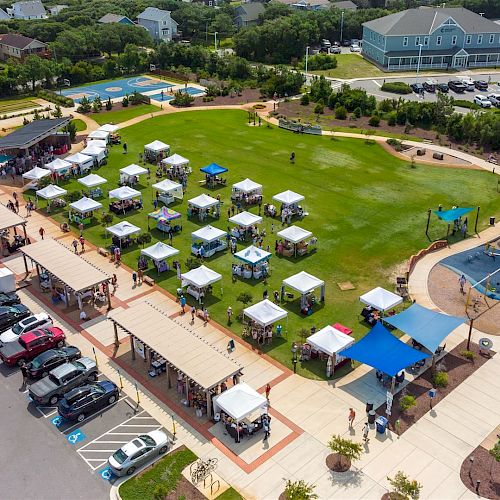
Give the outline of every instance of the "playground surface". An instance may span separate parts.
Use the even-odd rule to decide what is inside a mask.
[[[137,91],[143,94],[154,91],[159,95],[162,90],[166,93],[174,84],[161,80],[144,76],[114,80],[113,81],[99,82],[89,85],[71,88],[62,91],[63,95],[71,98],[78,104],[83,97],[87,97],[90,101],[99,96],[103,100],[120,98]]]

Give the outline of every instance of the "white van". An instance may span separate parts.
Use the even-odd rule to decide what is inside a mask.
[[[470,91],[474,91],[475,89],[475,85],[473,80],[469,77],[465,76],[466,77],[460,77],[459,80],[465,85],[467,90]]]

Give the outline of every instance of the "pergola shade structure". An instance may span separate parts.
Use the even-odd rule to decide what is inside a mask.
[[[243,310],[243,314],[263,327],[273,324],[288,316],[288,312],[267,299],[265,299]]]
[[[376,288],[368,292],[361,296],[359,300],[363,303],[374,308],[375,309],[381,311],[386,311],[398,305],[403,302],[403,298],[395,293],[388,291],[381,287],[376,287]]]
[[[266,397],[256,391],[245,383],[239,383],[230,388],[219,395],[213,398],[214,410],[215,413],[222,411],[238,422],[248,417],[252,416],[257,417],[267,412],[268,408],[268,402]],[[255,415],[258,411],[259,415]],[[255,419],[251,417],[249,420]]]
[[[50,277],[54,277],[64,284],[66,298],[66,304],[69,305],[69,291],[73,291],[77,294],[84,292],[97,286],[104,282],[108,282],[110,278],[109,275],[88,262],[55,240],[51,239],[45,239],[24,247],[20,249],[23,254],[24,263],[27,275],[30,272],[27,264],[27,257],[36,265],[39,277],[41,275],[40,268],[46,271]],[[109,288],[108,288],[108,302],[110,305]],[[81,301],[77,301],[81,309]]]
[[[302,297],[313,292],[315,289],[320,288],[320,299],[323,303],[325,299],[325,282],[304,271],[302,271],[284,280],[282,285],[281,294],[283,301],[284,295],[284,290],[286,286],[298,292]]]
[[[26,227],[27,221],[22,217],[16,213],[9,209],[4,205],[0,203],[0,231],[4,231],[14,227],[14,232],[16,231],[15,227],[23,226],[23,229],[25,240],[27,240]]]
[[[172,384],[171,371],[178,371],[207,392],[207,403],[208,417],[211,413],[210,390],[240,372],[242,368],[225,354],[217,350],[205,341],[176,323],[149,303],[144,301],[129,308],[110,314],[109,318],[115,325],[115,341],[118,337],[116,327],[120,327],[131,336],[132,350],[132,358],[135,359],[134,341],[137,340],[146,346],[151,353],[151,351],[162,357],[167,362],[167,377],[169,388]]]

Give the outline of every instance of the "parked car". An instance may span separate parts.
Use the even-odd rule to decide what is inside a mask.
[[[360,46],[356,44],[352,44],[351,46],[350,44],[350,52],[356,53],[360,53],[361,51],[361,50]]]
[[[65,343],[65,334],[59,327],[52,327],[50,328],[45,328],[32,331],[20,335],[17,341],[4,344],[0,348],[0,359],[9,366],[17,365],[22,366],[43,352],[55,347],[62,348]]]
[[[21,302],[19,296],[14,292],[0,292],[0,306],[9,306],[13,305],[18,304]]]
[[[62,364],[73,361],[81,357],[81,352],[77,347],[71,346],[66,346],[58,349],[50,349],[35,357],[31,362],[26,365],[28,372],[28,376],[32,379],[38,379],[47,376],[51,370]]]
[[[64,396],[60,401],[58,407],[58,412],[61,417],[68,420],[74,420],[81,422],[90,415],[115,403],[119,398],[119,389],[113,382],[106,380],[95,383],[78,387],[64,394]]]
[[[470,91],[474,91],[475,89],[475,84],[471,77],[460,77],[459,79],[466,88],[466,90]]]
[[[338,46],[334,46],[330,48],[329,51],[330,54],[341,54],[341,47]]]
[[[160,430],[155,430],[143,435],[138,436],[118,450],[108,459],[108,464],[114,474],[118,476],[131,475],[139,467],[154,457],[163,454],[168,450],[171,443],[166,433]]]
[[[31,314],[31,312],[25,305],[21,304],[17,304],[12,306],[4,306],[0,307],[0,331],[4,332],[6,330],[12,326],[19,321],[25,318]]]
[[[437,85],[437,81],[433,79],[428,79],[423,82],[423,88],[428,92],[435,92],[436,90]]]
[[[444,93],[448,93],[449,91],[449,89],[448,84],[444,83],[438,83],[437,86],[437,90]]]
[[[95,361],[86,357],[79,358],[79,360],[64,364],[55,368],[45,377],[31,385],[29,389],[29,395],[37,404],[49,404],[53,407],[63,395],[70,390],[89,381],[97,381],[98,371]]]
[[[351,41],[349,40],[344,40],[342,43],[343,46],[345,47],[349,47],[351,45]]]
[[[466,90],[466,86],[459,80],[448,81],[448,88],[457,93],[464,93]]]
[[[485,108],[491,108],[492,104],[491,102],[486,96],[482,95],[476,95],[474,98],[474,103],[479,105],[480,107]]]
[[[51,327],[53,324],[52,318],[47,313],[43,312],[29,316],[18,322],[4,332],[0,336],[0,342],[5,343],[14,341],[18,339],[19,335],[40,328],[47,327]]]
[[[485,91],[488,90],[488,84],[486,81],[482,80],[475,80],[474,83],[476,89],[481,91]]]
[[[410,84],[410,87],[415,93],[420,94],[424,91],[424,88],[422,84],[418,83],[412,83],[414,84]]]
[[[500,107],[500,94],[496,93],[492,93],[494,94],[489,94],[487,97],[494,106]]]

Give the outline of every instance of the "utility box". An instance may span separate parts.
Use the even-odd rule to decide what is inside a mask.
[[[16,288],[16,282],[14,273],[7,268],[0,268],[0,292],[7,293],[11,292],[15,292]]]

